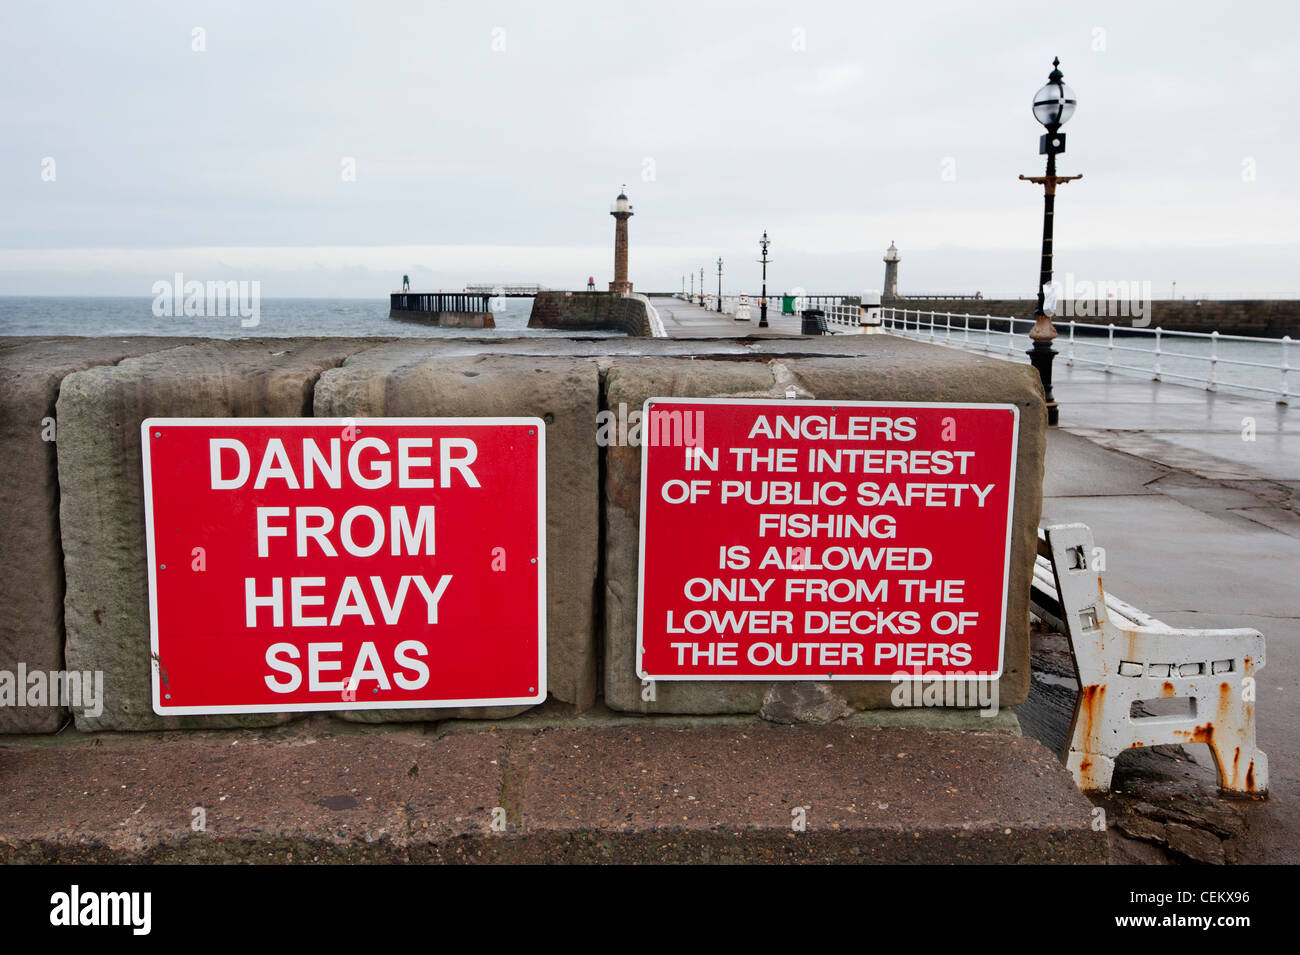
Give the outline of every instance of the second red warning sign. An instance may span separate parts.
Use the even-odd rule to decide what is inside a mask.
[[[1015,405],[784,401],[654,398],[643,410],[641,540],[638,618],[638,672],[643,680],[887,680],[1001,676],[1019,412]]]

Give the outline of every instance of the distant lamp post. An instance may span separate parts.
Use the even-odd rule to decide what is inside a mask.
[[[1047,155],[1046,175],[1041,177],[1018,176],[1022,180],[1043,184],[1045,198],[1042,246],[1035,321],[1028,335],[1033,343],[1027,353],[1042,382],[1047,404],[1049,426],[1058,424],[1059,410],[1052,391],[1052,363],[1056,353],[1051,344],[1058,334],[1045,308],[1046,290],[1052,284],[1053,264],[1053,225],[1055,192],[1057,184],[1079,179],[1083,176],[1056,176],[1056,156],[1065,151],[1065,135],[1058,130],[1074,113],[1076,101],[1073,91],[1064,84],[1058,58],[1054,58],[1048,81],[1034,96],[1033,115],[1048,131],[1040,137],[1040,155]]]
[[[769,327],[767,316],[766,273],[766,267],[768,260],[769,239],[765,230],[759,244],[762,254],[761,262],[762,266],[762,288],[760,302],[760,317],[759,328]]]
[[[704,282],[704,267],[701,267],[699,272],[700,276],[700,285],[699,283],[700,295],[699,303],[702,307],[705,303]]]
[[[722,304],[722,280],[723,260],[719,257],[717,262],[718,276],[718,291],[717,312],[721,313],[723,311]]]

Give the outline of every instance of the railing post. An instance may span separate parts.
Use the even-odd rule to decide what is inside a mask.
[[[1075,320],[1071,319],[1069,323],[1069,334],[1067,352],[1067,366],[1072,367],[1074,362],[1075,326]]]
[[[1158,325],[1155,331],[1155,343],[1153,373],[1153,380],[1157,381],[1161,380],[1161,371],[1160,364],[1161,348],[1160,349],[1162,329]]]
[[[968,313],[963,316],[964,320],[963,343],[965,347],[969,347],[970,340],[969,333],[969,324],[971,316]]]
[[[935,328],[936,314],[934,310],[931,310],[930,315],[929,329],[930,331],[930,342],[934,342],[936,338]]]
[[[1206,385],[1206,390],[1212,391],[1216,389],[1217,381],[1217,343],[1219,334],[1216,328],[1210,335],[1211,347],[1209,376]]]
[[[1282,339],[1282,355],[1280,385],[1280,392],[1278,402],[1283,404],[1288,403],[1289,392],[1288,379],[1289,364],[1288,363],[1288,354],[1289,346],[1292,340],[1289,335],[1284,335]]]
[[[987,353],[991,351],[991,316],[984,316],[985,324],[985,346],[984,351]]]
[[[945,323],[946,327],[945,342],[947,344],[951,344],[951,337],[952,327],[951,323],[952,315],[951,313],[945,313]]]
[[[1115,327],[1113,323],[1108,323],[1107,361],[1105,370],[1108,375],[1112,372],[1114,341],[1114,329]]]

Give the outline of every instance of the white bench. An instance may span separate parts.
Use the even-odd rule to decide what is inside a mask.
[[[1265,663],[1265,640],[1256,629],[1175,629],[1105,592],[1101,572],[1091,568],[1094,539],[1086,524],[1063,524],[1040,530],[1032,599],[1035,613],[1067,635],[1072,649],[1079,687],[1064,759],[1079,788],[1085,791],[1109,791],[1116,756],[1131,747],[1196,742],[1208,743],[1215,762],[1219,787],[1226,792],[1261,794],[1268,790],[1267,756],[1255,746],[1255,674]],[[1134,716],[1134,703],[1159,700],[1186,701],[1177,712]]]

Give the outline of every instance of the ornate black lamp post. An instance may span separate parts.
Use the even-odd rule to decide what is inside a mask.
[[[720,256],[717,262],[718,274],[718,291],[717,312],[721,313],[723,311],[722,304],[722,270],[723,262]]]
[[[1048,131],[1040,139],[1040,155],[1047,155],[1046,175],[1041,177],[1018,176],[1022,180],[1043,184],[1045,196],[1042,248],[1035,320],[1029,336],[1033,344],[1027,353],[1043,384],[1047,405],[1049,425],[1057,425],[1060,411],[1052,393],[1052,363],[1056,353],[1051,344],[1058,334],[1045,310],[1045,290],[1052,283],[1053,261],[1053,224],[1055,191],[1058,184],[1083,177],[1081,176],[1056,176],[1056,156],[1065,151],[1065,135],[1058,130],[1072,115],[1077,104],[1073,91],[1063,83],[1063,75],[1059,69],[1059,58],[1054,58],[1052,71],[1046,84],[1034,95],[1033,115]]]
[[[766,266],[769,261],[767,255],[770,240],[765,230],[760,241],[760,246],[762,253],[762,288],[760,302],[760,317],[759,328],[769,327],[767,316],[766,273]]]

